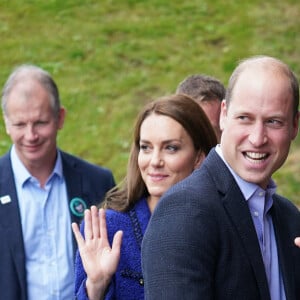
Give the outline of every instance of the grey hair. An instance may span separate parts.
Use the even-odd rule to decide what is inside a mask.
[[[59,93],[58,88],[55,82],[49,73],[38,66],[25,64],[26,65],[21,65],[16,68],[12,72],[4,85],[2,92],[2,103],[1,103],[3,114],[7,116],[7,102],[10,94],[16,85],[21,82],[25,79],[31,79],[36,81],[40,83],[44,89],[48,92],[52,107],[53,111],[55,117],[58,118],[60,109],[61,107]]]

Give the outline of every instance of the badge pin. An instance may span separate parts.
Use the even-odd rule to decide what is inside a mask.
[[[87,209],[87,206],[84,200],[78,197],[74,197],[70,202],[70,209],[73,214],[78,217],[83,217],[85,209]]]
[[[9,195],[7,195],[0,197],[0,200],[1,204],[6,204],[11,202],[11,199]]]

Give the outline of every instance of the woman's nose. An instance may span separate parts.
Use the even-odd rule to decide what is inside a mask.
[[[160,154],[161,153],[159,153],[155,151],[154,151],[152,156],[151,159],[151,164],[154,166],[159,167],[163,166],[163,160]]]

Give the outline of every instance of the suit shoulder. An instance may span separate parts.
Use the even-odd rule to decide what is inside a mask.
[[[5,153],[4,155],[0,156],[0,164],[2,164],[6,162],[9,162],[10,160],[10,152]]]
[[[200,168],[202,169],[197,169],[191,174],[171,187],[164,195],[169,195],[169,194],[187,197],[191,198],[196,196],[197,198],[205,193],[212,193],[217,191],[216,188],[215,182],[206,168]]]
[[[100,173],[101,175],[105,175],[111,177],[112,175],[112,171],[108,168],[98,165],[95,164],[76,156],[62,151],[60,151],[62,156],[62,159],[63,163],[67,163],[71,165],[75,168],[78,168],[83,170],[87,172]]]
[[[273,197],[273,198],[276,203],[276,205],[281,209],[279,210],[288,211],[291,213],[293,213],[300,214],[299,208],[291,201],[288,199],[278,194],[275,194]]]

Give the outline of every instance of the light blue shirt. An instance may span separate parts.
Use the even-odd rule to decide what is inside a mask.
[[[237,175],[232,168],[228,165],[223,156],[220,146],[218,144],[216,151],[227,166],[235,179],[248,205],[256,231],[267,276],[271,300],[284,300],[286,299],[282,276],[278,260],[277,246],[276,241],[272,219],[270,212],[273,202],[272,196],[276,191],[276,186],[273,180],[270,181],[266,191],[261,188],[256,184],[247,182]]]
[[[61,157],[59,151],[54,169],[47,181],[44,188],[41,188],[38,180],[29,173],[16,154],[15,148],[13,145],[11,152],[12,167],[15,179],[20,210],[22,229],[25,249],[28,295],[28,300],[69,300],[74,298],[74,266],[71,224],[65,180],[63,176]]]

